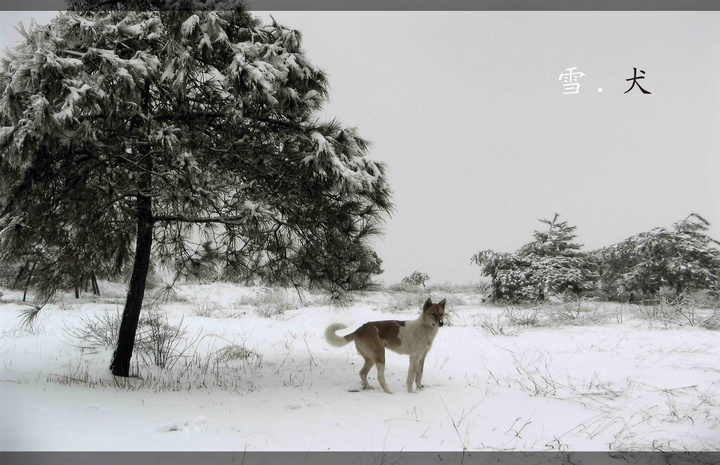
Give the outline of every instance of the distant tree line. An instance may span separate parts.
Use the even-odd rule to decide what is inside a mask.
[[[575,242],[575,227],[560,219],[557,213],[552,220],[540,220],[548,228],[534,232],[534,240],[511,254],[485,250],[474,255],[471,261],[482,267],[482,274],[491,280],[489,297],[494,301],[542,301],[551,295],[571,297],[594,296],[609,300],[627,300],[654,299],[664,292],[678,298],[695,291],[705,291],[716,297],[720,291],[720,242],[708,236],[709,222],[693,212],[685,219],[674,224],[671,229],[659,227],[630,237],[614,245],[588,252],[580,251],[581,245]]]

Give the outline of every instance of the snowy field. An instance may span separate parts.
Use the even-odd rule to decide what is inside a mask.
[[[121,310],[125,291],[121,285],[102,283],[103,297],[62,295],[42,310],[30,331],[21,327],[21,292],[5,290],[0,302],[0,370],[1,450],[55,451],[78,450],[378,451],[497,451],[720,450],[720,340],[716,314],[705,308],[670,314],[660,308],[608,303],[556,304],[533,310],[489,306],[475,293],[432,294],[435,301],[448,297],[447,326],[441,328],[426,362],[423,391],[406,393],[407,356],[388,353],[386,374],[393,396],[379,390],[362,391],[358,372],[362,363],[352,344],[339,349],[329,347],[322,336],[326,326],[336,321],[355,326],[372,319],[415,319],[425,294],[374,292],[358,295],[347,307],[332,308],[319,296],[305,295],[302,303],[295,292],[221,284],[180,286],[170,300],[151,302],[145,312],[167,326],[182,330],[169,338],[175,350],[155,351],[148,345],[134,357],[133,367],[140,377],[114,380],[108,369],[112,350],[91,337],[87,327],[110,321]],[[378,387],[374,368],[370,375],[370,383]]]

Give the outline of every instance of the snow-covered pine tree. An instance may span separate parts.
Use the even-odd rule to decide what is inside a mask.
[[[687,218],[674,224],[673,252],[668,260],[667,267],[668,281],[675,290],[677,297],[687,291],[700,290],[707,290],[720,291],[720,241],[713,239],[707,235],[710,225],[708,221],[696,213],[691,213]]]
[[[581,248],[581,245],[574,243],[576,226],[569,225],[567,221],[558,222],[559,215],[556,212],[552,220],[544,219],[537,220],[547,226],[547,229],[533,232],[534,241],[523,246],[517,253],[524,256],[534,255],[542,257],[564,255],[571,255]]]
[[[481,273],[491,279],[491,289],[489,298],[494,301],[506,300],[511,302],[537,299],[536,285],[532,275],[531,263],[525,260],[516,253],[504,253],[491,250],[485,250],[475,254],[470,261],[477,264],[481,267]]]
[[[537,283],[538,299],[543,300],[548,293],[559,294],[570,292],[576,294],[593,289],[598,281],[597,265],[592,256],[579,251],[582,246],[574,242],[576,226],[570,226],[567,221],[558,222],[560,215],[556,213],[552,220],[542,219],[538,221],[548,225],[547,230],[533,232],[534,241],[524,246],[518,251],[519,255],[529,262],[532,269],[533,280]]]
[[[0,110],[0,244],[2,260],[37,262],[35,276],[49,292],[66,277],[102,267],[119,269],[130,255],[132,271],[119,339],[111,367],[114,374],[127,377],[151,260],[185,273],[208,261],[271,281],[300,282],[324,288],[335,294],[362,288],[379,269],[380,260],[367,243],[392,205],[384,165],[367,158],[368,144],[351,128],[315,120],[328,95],[326,75],[308,60],[301,46],[301,33],[275,23],[263,25],[238,6],[225,2],[222,9],[202,6],[219,2],[169,2],[160,9],[157,0],[105,2],[104,11],[79,8],[58,15],[49,26],[34,25],[24,33],[24,42],[3,59]]]
[[[619,243],[601,250],[598,254],[602,261],[601,281],[603,290],[612,297],[618,297],[629,294],[654,296],[664,288],[672,289],[677,298],[687,291],[700,290],[720,290],[720,251],[717,247],[720,242],[707,236],[710,223],[699,215],[692,213],[685,219],[674,224],[672,231],[661,227],[632,236]]]
[[[566,221],[558,222],[559,214],[555,214],[552,220],[542,219],[538,221],[547,225],[547,229],[533,232],[534,241],[527,244],[514,253],[499,253],[489,250],[481,252],[472,257],[472,261],[483,267],[483,274],[490,277],[492,282],[492,300],[504,299],[513,300],[543,300],[547,294],[559,294],[570,292],[577,294],[594,288],[597,280],[597,265],[592,256],[579,251],[581,245],[574,243],[576,226],[570,226]]]

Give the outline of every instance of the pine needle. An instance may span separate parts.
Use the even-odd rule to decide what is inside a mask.
[[[18,316],[21,320],[20,327],[30,332],[34,332],[34,324],[36,323],[38,315],[40,311],[43,307],[31,304],[25,304],[28,308],[21,310],[21,314]]]

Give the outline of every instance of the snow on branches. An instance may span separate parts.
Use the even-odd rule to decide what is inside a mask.
[[[202,256],[223,261],[223,267],[236,267],[243,276],[260,275],[276,281],[289,279],[329,285],[334,291],[362,288],[381,263],[366,243],[384,212],[390,211],[390,192],[383,165],[368,159],[368,145],[355,130],[315,120],[328,94],[326,76],[303,53],[299,32],[275,23],[263,26],[241,9],[197,10],[72,11],[59,13],[49,26],[33,26],[24,33],[25,41],[3,59],[0,107],[0,143],[3,183],[0,228],[14,227],[0,243],[0,254],[19,260],[37,261],[39,276],[81,275],[84,270],[118,270],[127,265],[135,231],[153,229],[154,257],[166,263],[182,263],[197,248],[190,239],[199,235],[213,252]],[[52,267],[63,262],[62,272]]]

